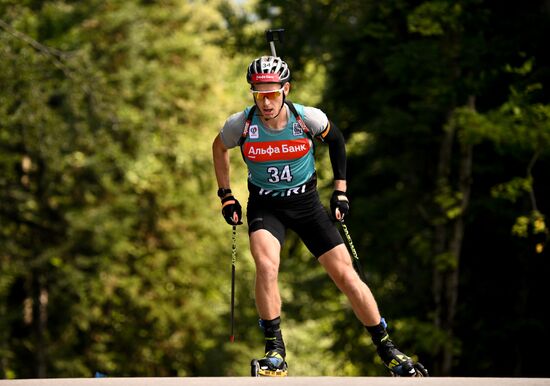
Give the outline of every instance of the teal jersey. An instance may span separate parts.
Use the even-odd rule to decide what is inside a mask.
[[[285,128],[276,130],[265,127],[258,116],[254,116],[241,148],[243,156],[249,171],[249,181],[268,194],[278,195],[275,193],[301,187],[309,181],[315,172],[314,153],[313,144],[309,135],[305,133],[293,114],[289,114],[289,119]],[[298,113],[303,116],[305,106],[294,104]],[[243,111],[246,117],[249,113],[250,107]]]

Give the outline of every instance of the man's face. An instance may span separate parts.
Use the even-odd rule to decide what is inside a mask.
[[[279,83],[269,83],[253,84],[251,92],[252,92],[254,99],[264,118],[274,118],[282,107],[283,101],[283,95],[287,95],[290,87],[290,85],[287,81],[282,87]]]

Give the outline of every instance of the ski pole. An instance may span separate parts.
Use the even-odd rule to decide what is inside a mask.
[[[350,234],[346,225],[343,218],[340,221],[341,226],[346,237],[349,248],[351,251],[353,258],[353,264],[362,281],[366,283],[366,278],[365,276],[357,253],[352,240]]]
[[[234,343],[234,319],[235,297],[235,282],[236,260],[236,251],[237,253],[236,246],[236,225],[232,225],[232,258],[231,281],[231,312],[230,310],[231,316],[231,330],[230,341]]]
[[[283,42],[283,39],[284,29],[268,29],[270,30],[266,30],[266,39],[270,47],[271,52],[272,56],[277,57],[275,46],[275,41]]]

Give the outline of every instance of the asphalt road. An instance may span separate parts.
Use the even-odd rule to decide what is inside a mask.
[[[473,378],[455,377],[403,378],[381,377],[290,377],[272,378],[264,377],[260,378],[246,377],[182,377],[178,378],[68,378],[46,379],[10,380],[0,380],[0,386],[246,386],[250,385],[317,386],[401,386],[409,385],[420,386],[487,386],[491,385],[500,386],[550,386],[550,378]]]

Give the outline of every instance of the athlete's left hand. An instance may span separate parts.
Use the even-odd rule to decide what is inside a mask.
[[[335,190],[332,195],[330,202],[331,213],[332,217],[338,221],[342,221],[349,212],[349,201],[345,192],[339,190]]]

